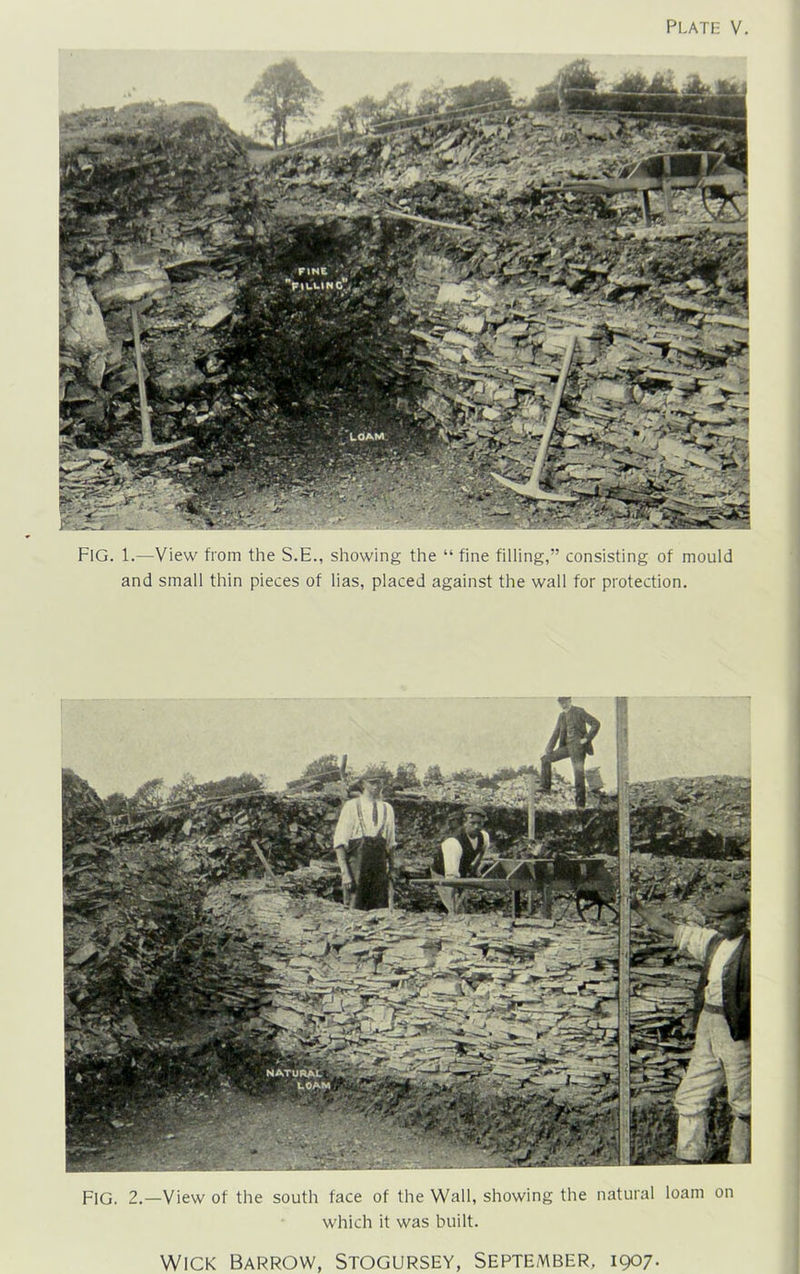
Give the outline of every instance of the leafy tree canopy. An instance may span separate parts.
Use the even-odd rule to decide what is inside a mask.
[[[456,109],[460,109],[488,102],[510,102],[512,96],[510,86],[501,77],[492,77],[485,80],[476,80],[468,84],[454,86],[449,90],[451,106]]]
[[[420,786],[420,781],[418,776],[416,764],[413,762],[399,763],[394,778],[394,785],[399,788],[416,788]]]
[[[340,758],[335,752],[323,755],[308,763],[303,770],[301,777],[303,779],[316,777],[338,769],[340,762]]]
[[[292,119],[308,119],[321,100],[323,95],[301,70],[294,58],[287,58],[280,62],[272,64],[264,70],[246,96],[245,101],[252,109],[256,117],[255,136],[271,135],[273,145],[286,144],[288,122]]]

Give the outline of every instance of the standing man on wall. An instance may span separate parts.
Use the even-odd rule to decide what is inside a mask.
[[[464,810],[460,829],[444,840],[435,852],[431,866],[432,877],[465,877],[476,876],[482,861],[490,846],[490,837],[485,829],[486,813],[482,807],[473,804]],[[448,886],[442,886],[435,889],[448,913],[455,914],[461,909],[459,891]]]
[[[688,1068],[676,1092],[675,1105],[678,1115],[677,1158],[688,1163],[706,1161],[707,1113],[712,1097],[725,1086],[733,1117],[729,1142],[728,1163],[746,1163],[750,1156],[750,942],[748,928],[748,899],[742,892],[731,889],[710,898],[704,908],[707,926],[673,923],[635,898],[631,907],[653,931],[674,941],[678,950],[701,964],[702,970],[695,994],[696,1037]]]
[[[541,790],[548,793],[551,789],[552,763],[570,757],[573,769],[576,807],[583,810],[586,804],[585,757],[594,753],[592,742],[600,729],[600,722],[583,708],[572,704],[571,697],[559,697],[557,701],[561,709],[555,728],[546,746],[545,752],[541,758]]]
[[[381,798],[384,774],[379,768],[371,768],[361,776],[361,795],[346,801],[342,807],[334,834],[334,847],[341,874],[344,903],[352,909],[370,910],[389,906],[391,875],[394,869],[394,854],[396,845],[394,812],[392,806]]]

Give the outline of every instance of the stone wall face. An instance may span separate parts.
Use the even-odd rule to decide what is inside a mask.
[[[667,526],[677,519],[697,524],[727,523],[747,517],[748,415],[748,326],[746,316],[706,294],[702,281],[660,284],[646,259],[635,274],[621,262],[623,242],[606,233],[598,242],[598,259],[558,267],[541,221],[531,221],[529,239],[484,246],[465,259],[463,252],[420,251],[406,290],[416,344],[419,418],[438,428],[444,438],[491,460],[497,472],[516,481],[527,480],[544,430],[570,332],[578,339],[547,467],[547,484],[564,494],[594,496],[613,502],[611,509]]]
[[[208,924],[234,934],[263,971],[257,985],[250,981],[245,1004],[235,966],[214,970],[214,1000],[245,1010],[242,1031],[250,1046],[324,1068],[331,1075],[361,1073],[451,1086],[480,1083],[499,1090],[545,1095],[560,1092],[577,1101],[614,1092],[617,1066],[616,931],[612,926],[533,920],[513,923],[495,916],[445,916],[387,912],[351,913],[321,900],[297,899],[247,882],[215,888],[205,902]],[[658,1097],[674,1090],[692,1042],[691,1001],[698,972],[682,962],[677,965],[665,944],[639,940],[633,952],[633,1036],[632,1077],[633,1095]]]

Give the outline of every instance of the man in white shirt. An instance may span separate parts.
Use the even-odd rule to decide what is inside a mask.
[[[334,834],[334,848],[341,874],[344,903],[352,909],[368,910],[389,906],[390,877],[393,871],[396,842],[394,812],[391,805],[381,798],[384,775],[379,769],[370,769],[361,776],[361,795],[346,801],[342,807]]]
[[[464,810],[461,828],[453,835],[445,839],[435,853],[431,867],[431,874],[435,877],[473,877],[478,875],[481,863],[490,846],[490,838],[484,827],[486,820],[486,811],[480,807],[473,804]],[[448,886],[437,887],[436,892],[449,913],[454,914],[459,911],[461,902],[460,891]]]
[[[748,918],[749,900],[741,891],[730,889],[708,900],[705,906],[707,926],[674,923],[635,899],[631,906],[652,930],[673,940],[678,950],[703,966],[695,995],[696,1037],[688,1067],[674,1097],[678,1117],[677,1158],[687,1162],[706,1161],[707,1113],[712,1097],[725,1086],[732,1115],[728,1160],[731,1164],[750,1161],[750,978]]]

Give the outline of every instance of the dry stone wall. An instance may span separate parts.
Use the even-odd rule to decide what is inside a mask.
[[[555,262],[548,248],[537,252],[535,224],[528,244],[481,250],[465,262],[443,252],[420,251],[407,290],[422,395],[417,410],[450,442],[469,447],[503,475],[518,481],[528,478],[545,425],[570,333],[577,334],[577,346],[547,470],[552,487],[566,494],[599,497],[617,502],[614,511],[646,516],[653,525],[669,525],[675,520],[716,525],[747,517],[748,327],[745,314],[723,310],[698,279],[696,289],[661,284],[646,272],[632,273],[607,254],[581,265]],[[581,297],[586,282],[604,282],[600,294]]]
[[[295,899],[253,884],[218,886],[206,899],[207,922],[242,941],[255,954],[262,973],[243,1001],[241,980],[233,967],[215,969],[213,999],[244,1011],[242,1035],[253,1048],[323,1066],[330,1074],[361,1072],[451,1086],[479,1083],[532,1095],[568,1091],[569,1098],[610,1093],[616,1085],[617,1029],[616,931],[608,927],[535,920],[514,923],[494,916],[451,917],[382,912],[350,913],[321,900]],[[697,971],[675,961],[666,946],[637,937],[634,950],[632,1083],[635,1096],[657,1096],[673,1091],[691,1045],[691,1001]]]

